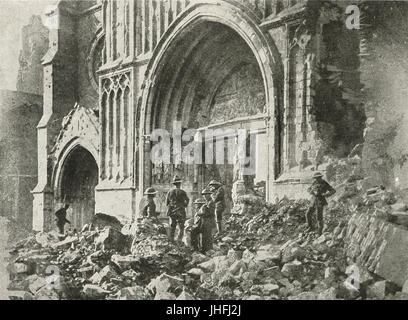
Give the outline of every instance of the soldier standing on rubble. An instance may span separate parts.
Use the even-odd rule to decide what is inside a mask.
[[[211,180],[209,184],[210,189],[212,192],[212,197],[215,207],[215,217],[217,230],[217,234],[215,235],[220,235],[222,231],[222,216],[225,209],[225,197],[224,190],[221,183],[215,180]]]
[[[166,203],[168,207],[167,215],[170,217],[170,240],[174,242],[175,229],[178,224],[179,227],[178,241],[182,241],[183,236],[184,232],[184,225],[186,218],[186,209],[189,203],[189,199],[186,192],[181,189],[181,184],[182,180],[176,175],[173,179],[172,184],[176,187],[167,192]]]
[[[308,231],[312,231],[314,228],[312,221],[312,217],[315,212],[318,226],[318,234],[322,234],[323,230],[324,223],[323,218],[324,208],[327,204],[326,197],[332,196],[336,191],[332,186],[322,178],[323,176],[320,172],[316,172],[313,176],[313,181],[312,185],[308,188],[308,192],[312,195],[312,200],[309,208],[306,214],[306,221],[308,225]]]
[[[208,202],[202,198],[197,198],[194,203],[196,212],[194,219],[194,224],[192,232],[192,245],[195,250],[199,250],[204,253],[212,248],[212,237],[213,219],[214,213],[208,206]]]
[[[144,195],[147,196],[147,202],[143,208],[142,211],[142,216],[152,218],[156,218],[157,216],[156,209],[156,205],[154,201],[154,198],[157,193],[157,192],[154,188],[150,187],[145,190]]]
[[[66,223],[72,224],[71,223],[70,221],[66,219],[67,211],[69,208],[69,204],[65,204],[63,208],[61,208],[55,212],[56,219],[55,220],[60,234],[64,234],[64,227]]]

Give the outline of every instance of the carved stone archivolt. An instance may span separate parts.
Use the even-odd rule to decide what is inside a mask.
[[[98,92],[98,77],[97,72],[99,68],[103,65],[105,58],[104,60],[105,43],[105,39],[104,35],[102,31],[100,31],[93,41],[87,60],[88,78],[93,88]]]
[[[76,104],[69,114],[63,118],[62,124],[62,128],[50,153],[50,155],[53,160],[55,168],[58,167],[72,147],[76,145],[80,145],[89,151],[94,157],[97,162],[99,158],[99,122],[98,111],[93,109],[83,107],[77,104]]]

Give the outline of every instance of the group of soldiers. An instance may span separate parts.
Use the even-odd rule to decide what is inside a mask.
[[[201,193],[202,197],[195,200],[194,205],[195,212],[192,225],[187,227],[190,233],[192,247],[197,251],[206,252],[212,248],[214,226],[217,230],[216,235],[220,235],[222,231],[222,219],[225,208],[225,199],[224,190],[221,183],[213,179]],[[306,213],[306,222],[308,227],[308,231],[315,231],[314,219],[317,219],[317,233],[322,234],[324,225],[323,216],[324,210],[327,205],[326,197],[330,197],[336,192],[324,178],[320,172],[316,172],[313,176],[313,182],[307,191],[312,195],[310,207]],[[170,220],[170,240],[174,241],[175,232],[177,227],[179,228],[177,241],[181,242],[184,235],[186,216],[186,209],[190,200],[187,194],[181,187],[182,179],[176,175],[171,183],[175,186],[167,194],[166,200],[167,210],[167,215]],[[148,187],[144,193],[147,201],[142,210],[142,216],[157,219],[158,215],[154,198],[157,192],[153,187]],[[57,226],[60,233],[64,234],[64,225],[71,222],[65,218],[70,204],[64,204],[66,205],[55,213]]]
[[[216,235],[220,235],[222,231],[222,218],[225,207],[225,201],[224,190],[221,183],[215,180],[210,181],[207,187],[203,189],[201,193],[202,197],[194,200],[194,209],[195,213],[193,219],[193,225],[185,227],[185,223],[187,218],[186,213],[186,209],[190,201],[188,195],[181,187],[182,182],[181,178],[176,175],[171,183],[175,186],[166,195],[167,215],[170,220],[170,231],[169,238],[173,242],[177,226],[179,230],[177,241],[181,242],[183,238],[185,229],[189,229],[192,247],[198,251],[205,252],[212,248],[213,232],[215,226],[217,230]],[[154,199],[157,192],[154,188],[150,187],[145,190],[146,204],[142,210],[142,215],[146,217],[157,217],[156,207]]]

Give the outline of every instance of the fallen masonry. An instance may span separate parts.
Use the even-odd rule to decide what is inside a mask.
[[[321,236],[306,230],[305,213],[309,205],[308,200],[291,200],[284,198],[274,203],[265,203],[263,199],[253,195],[241,195],[236,200],[235,205],[226,221],[223,238],[215,240],[213,249],[204,254],[193,252],[191,248],[169,242],[165,233],[166,226],[159,222],[143,218],[121,228],[117,221],[99,214],[97,227],[90,225],[78,233],[70,234],[61,241],[56,233],[37,233],[17,243],[10,251],[10,262],[8,268],[10,275],[9,293],[10,299],[27,300],[87,299],[128,300],[190,300],[213,299],[264,300],[285,299],[289,300],[384,299],[408,299],[407,258],[408,231],[404,219],[400,218],[404,205],[391,192],[380,187],[365,190],[361,178],[355,176],[352,169],[358,159],[354,158],[331,164],[332,183],[338,191],[329,204],[325,217],[326,228]],[[172,307],[167,311],[173,314],[196,314],[198,310]]]

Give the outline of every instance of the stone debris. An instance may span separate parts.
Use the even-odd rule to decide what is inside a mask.
[[[146,218],[138,219],[132,224],[124,225],[101,214],[79,233],[70,234],[61,240],[56,233],[39,233],[19,242],[10,252],[10,299],[65,299],[182,300],[217,299],[259,300],[285,299],[289,300],[382,299],[408,299],[407,255],[400,256],[401,246],[408,249],[408,237],[405,230],[393,213],[405,214],[406,206],[390,192],[381,186],[366,190],[358,168],[360,159],[356,156],[350,159],[331,162],[327,168],[326,175],[338,192],[329,202],[325,216],[325,228],[322,235],[307,231],[305,223],[305,213],[309,205],[309,200],[292,200],[285,198],[270,204],[255,195],[237,195],[231,214],[226,220],[223,237],[215,239],[213,249],[204,254],[196,252],[183,244],[170,242],[167,237],[166,226],[156,219]],[[49,279],[57,276],[54,282]],[[353,273],[357,267],[358,275]]]

